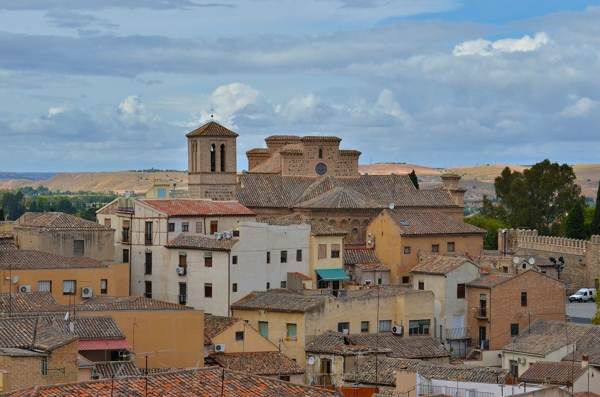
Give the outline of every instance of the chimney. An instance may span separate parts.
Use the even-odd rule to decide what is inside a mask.
[[[582,363],[581,361],[582,368],[587,368],[588,364],[588,355],[586,354],[585,353],[582,357]]]

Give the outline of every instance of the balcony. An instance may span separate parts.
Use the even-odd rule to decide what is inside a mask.
[[[187,301],[187,295],[178,295],[179,297],[179,304],[182,305],[186,305]]]
[[[471,330],[470,326],[465,328],[456,328],[446,329],[446,340],[462,340],[471,339]]]
[[[482,307],[484,308],[474,308],[474,317],[478,319],[484,319],[484,320],[488,319],[488,311],[486,307]]]
[[[151,299],[152,297],[152,293],[146,292],[145,294],[144,292],[144,297],[149,298]]]
[[[123,229],[122,232],[122,243],[128,243],[130,242],[129,235],[129,229]]]
[[[443,395],[459,397],[494,397],[494,393],[490,392],[485,392],[477,391],[474,389],[469,389],[459,388],[447,386],[433,386],[430,384],[419,384],[419,396],[432,395]]]
[[[152,234],[145,234],[145,245],[153,245],[153,241]]]

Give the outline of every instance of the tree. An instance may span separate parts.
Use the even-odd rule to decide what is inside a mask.
[[[584,225],[584,214],[583,207],[580,201],[574,203],[572,207],[567,216],[565,224],[565,234],[567,238],[583,240],[586,236]]]
[[[2,196],[2,207],[4,211],[4,215],[8,217],[8,219],[13,221],[19,218],[25,212],[24,207],[23,193],[19,192],[15,194],[8,192]]]
[[[464,218],[464,222],[481,228],[487,230],[487,234],[484,239],[484,249],[491,250],[498,250],[498,230],[508,227],[502,221],[494,219],[477,216],[472,216],[474,217]]]
[[[599,183],[596,200],[596,205],[594,211],[594,216],[590,227],[590,231],[591,235],[600,235],[600,210],[599,206],[600,194],[600,181]]]
[[[2,207],[0,207],[0,222],[1,222],[5,220],[4,216],[4,212]]]
[[[77,212],[76,209],[68,198],[63,196],[59,200],[57,204],[57,211],[69,214],[74,214]]]
[[[414,168],[411,173],[408,175],[413,183],[416,189],[419,189],[418,177],[417,177]]]

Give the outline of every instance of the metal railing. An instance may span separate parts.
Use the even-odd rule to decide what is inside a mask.
[[[148,298],[152,298],[152,293],[150,293],[146,292],[145,294],[144,292],[144,297]]]
[[[122,232],[122,242],[125,243],[129,243],[129,229],[123,229]]]
[[[471,339],[471,327],[466,327],[464,328],[456,328],[446,329],[446,340],[450,340]]]
[[[488,311],[486,307],[482,308],[475,308],[474,311],[474,316],[475,318],[486,319],[488,318]]]
[[[494,393],[490,392],[483,392],[477,391],[473,389],[468,389],[445,386],[435,386],[428,384],[419,384],[420,388],[419,393],[420,396],[427,395],[434,395],[443,394],[448,396],[461,397],[494,397]]]
[[[179,304],[184,305],[186,305],[187,301],[187,295],[179,295]]]
[[[145,234],[145,244],[148,245],[152,245],[153,243],[153,241],[152,234]]]

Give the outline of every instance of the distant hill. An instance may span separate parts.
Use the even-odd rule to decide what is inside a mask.
[[[0,172],[0,182],[6,182],[14,180],[20,180],[35,181],[46,180],[51,178],[57,174],[55,173],[51,173],[29,172]]]

